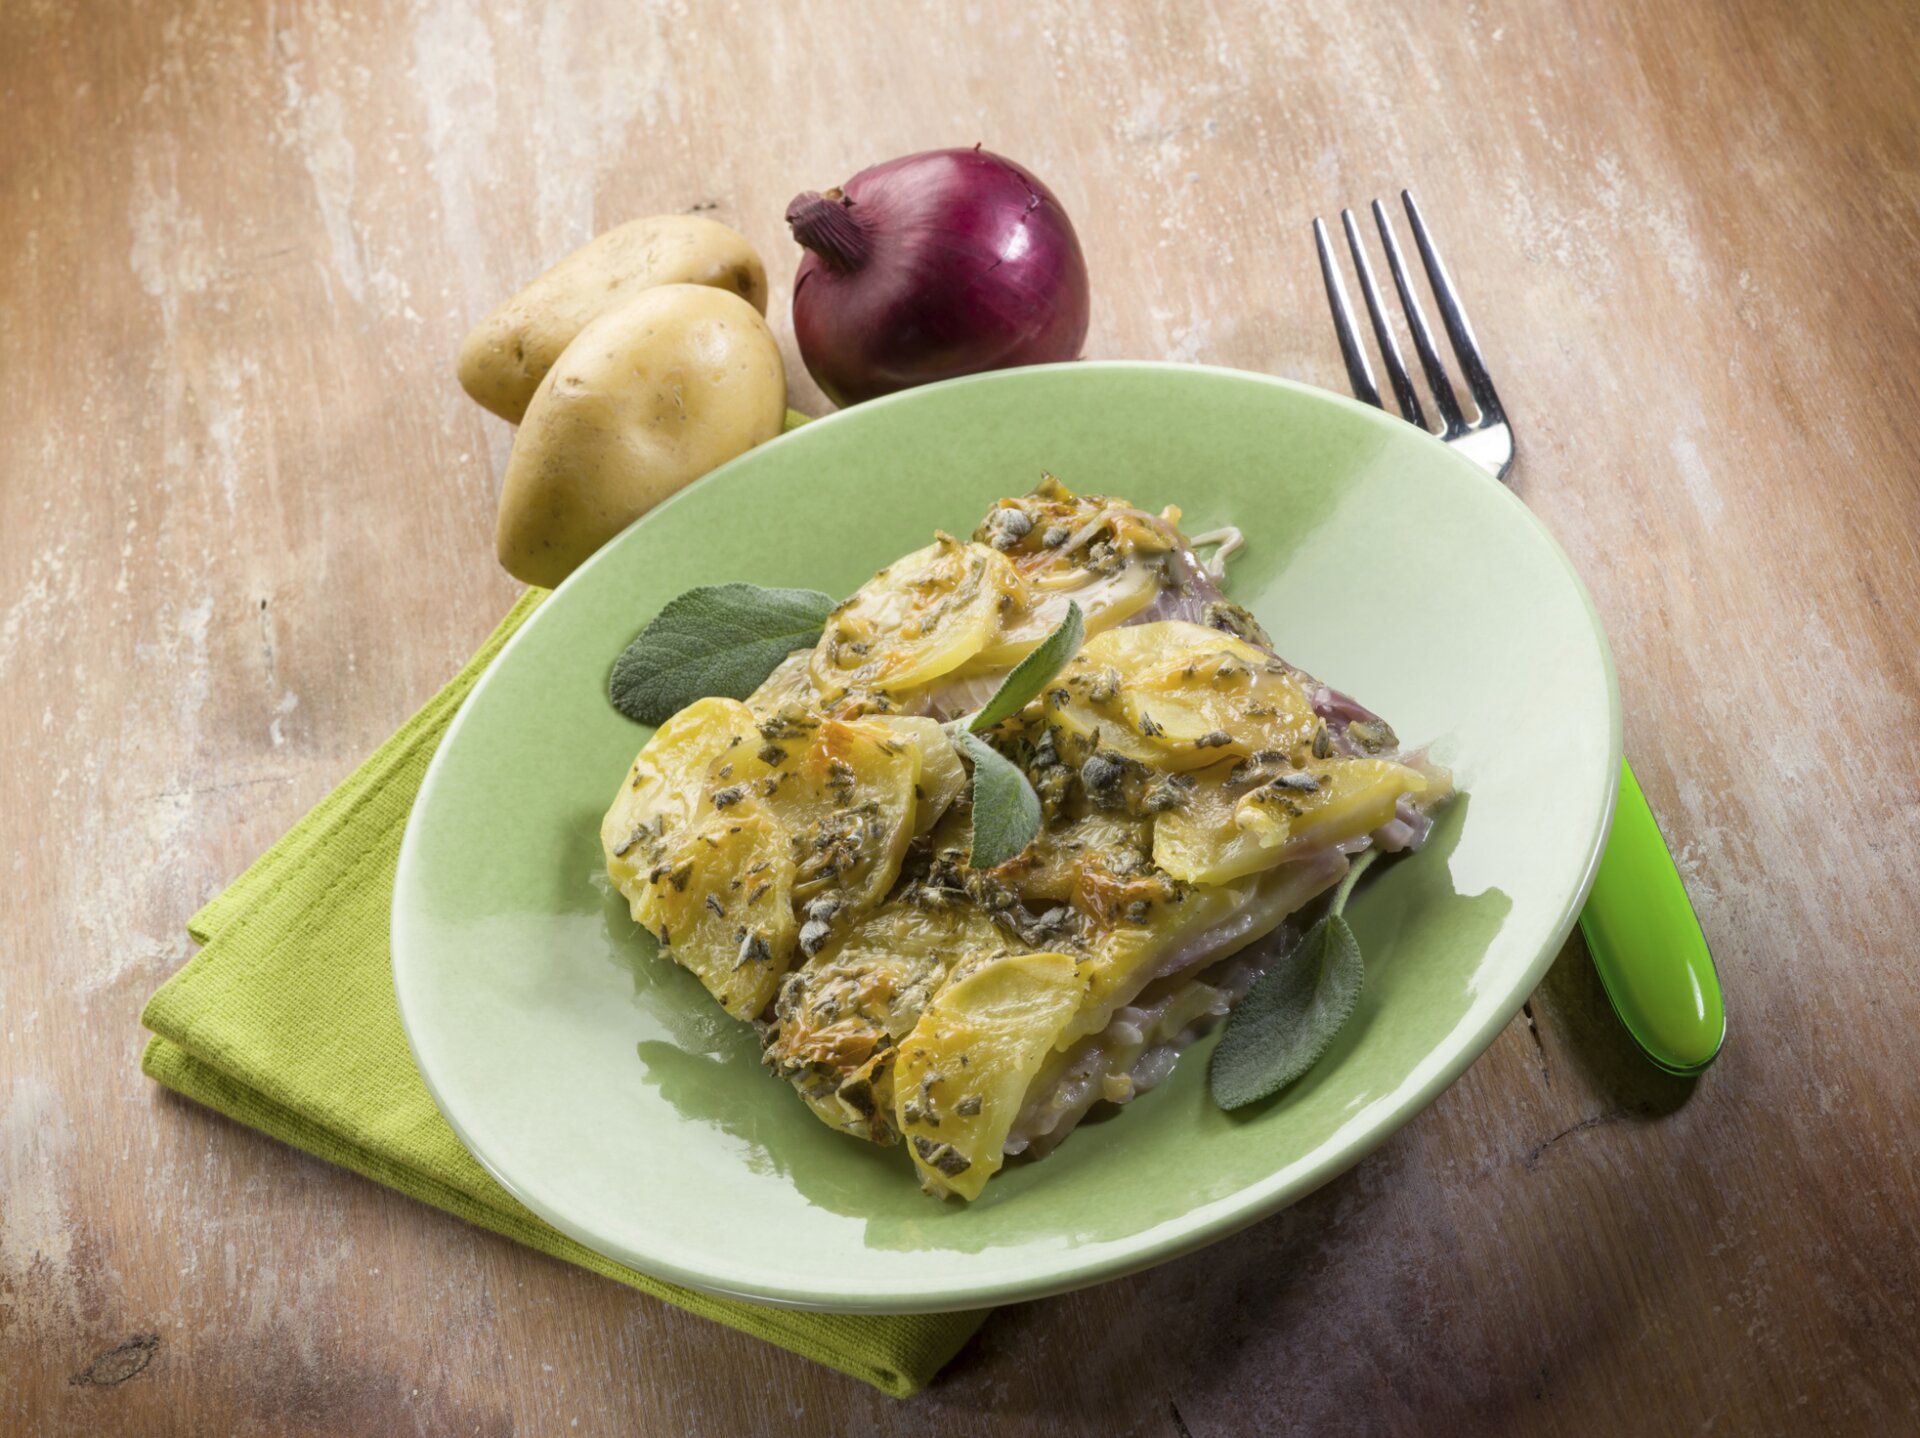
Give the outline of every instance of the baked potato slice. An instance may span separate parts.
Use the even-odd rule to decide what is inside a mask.
[[[1154,861],[1176,879],[1195,884],[1224,884],[1310,852],[1362,837],[1390,821],[1402,796],[1423,804],[1434,797],[1434,782],[1422,771],[1390,760],[1357,758],[1325,761],[1236,784],[1216,774],[1195,785],[1186,804],[1155,818]]]
[[[950,739],[940,724],[930,718],[909,716],[874,716],[874,721],[894,730],[910,741],[920,753],[920,770],[915,789],[913,837],[928,833],[965,788],[969,779]]]
[[[659,727],[639,752],[602,822],[601,839],[609,873],[618,891],[634,902],[646,875],[674,849],[685,827],[702,808],[710,769],[724,755],[758,734],[754,714],[736,700],[709,697],[686,707]]]
[[[834,611],[815,650],[810,671],[815,686],[828,700],[856,691],[878,691],[895,696],[930,683],[959,669],[997,637],[1004,619],[1025,607],[1025,584],[1006,557],[990,547],[941,534],[933,544],[908,555],[878,573]]]
[[[892,1066],[899,1042],[909,1034],[960,954],[998,950],[1004,940],[991,919],[973,906],[924,907],[896,902],[860,918],[836,941],[782,982],[763,1058],[781,1076],[794,1083],[815,1114],[830,1126],[885,1145],[895,1142]]]
[[[712,814],[694,825],[672,854],[649,874],[633,903],[635,915],[660,941],[661,952],[693,973],[730,1015],[748,1021],[764,1012],[795,953],[797,928],[791,903],[795,867],[785,831],[766,814],[742,808]]]
[[[998,636],[966,665],[968,672],[987,672],[1012,668],[1065,620],[1069,603],[1077,603],[1082,611],[1085,634],[1092,635],[1120,626],[1157,599],[1164,582],[1162,576],[1150,566],[1134,564],[1108,576],[1082,571],[1049,572],[1031,582],[1027,606],[1016,616],[1009,617]]]
[[[789,708],[817,708],[817,700],[810,675],[811,649],[799,649],[788,655],[745,701],[749,709],[762,718],[770,718]]]
[[[1002,1164],[1004,1145],[1034,1077],[1083,1002],[1087,987],[1072,956],[1050,952],[996,955],[956,973],[935,996],[901,1046],[894,1077],[895,1123],[905,1136],[924,1189],[974,1200]]]
[[[1089,640],[1048,693],[1048,716],[1071,739],[1162,771],[1184,772],[1206,768],[1226,758],[1278,751],[1297,761],[1308,757],[1319,722],[1308,696],[1292,673],[1255,646],[1204,626],[1172,620],[1108,630]]]
[[[762,743],[743,747],[714,770],[715,781],[765,809],[786,831],[794,864],[793,899],[802,916],[799,941],[802,953],[811,957],[837,932],[884,897],[897,877],[906,848],[914,835],[923,757],[920,734],[888,718],[835,719],[789,710],[761,729]]]

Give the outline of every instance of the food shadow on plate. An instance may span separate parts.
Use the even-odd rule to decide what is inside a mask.
[[[798,1101],[768,1074],[768,1101],[739,1102],[733,1086],[743,1064],[758,1065],[758,1052],[750,1031],[740,1025],[751,1051],[745,1056],[691,1054],[665,1040],[642,1040],[635,1049],[648,1081],[687,1120],[714,1128],[738,1141],[747,1167],[757,1174],[783,1176],[809,1203],[847,1216],[862,1217],[872,1212],[875,1196],[898,1186],[913,1189],[912,1170],[899,1149],[883,1149],[835,1134],[798,1109]]]

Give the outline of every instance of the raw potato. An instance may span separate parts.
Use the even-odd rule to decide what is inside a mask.
[[[739,295],[764,316],[767,304],[767,281],[761,259],[743,236],[716,221],[689,215],[669,215],[636,220],[607,231],[556,264],[481,321],[463,341],[458,360],[459,383],[476,402],[513,424],[521,423],[539,383],[575,336],[595,317],[645,289],[670,284],[703,284]]]
[[[532,585],[554,586],[625,526],[686,484],[781,432],[786,414],[786,380],[776,341],[759,312],[737,295],[696,284],[651,288],[587,324],[540,384],[516,438],[504,480],[496,534],[498,560],[512,575]]]

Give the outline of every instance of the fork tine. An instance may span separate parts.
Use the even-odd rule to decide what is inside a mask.
[[[1367,359],[1357,337],[1352,309],[1332,253],[1326,229],[1321,219],[1316,216],[1312,226],[1324,281],[1342,355],[1349,376],[1350,386],[1357,398],[1376,407],[1384,408]]]
[[[1467,427],[1442,360],[1436,349],[1421,305],[1408,280],[1400,248],[1391,228],[1385,208],[1375,199],[1372,209],[1413,342],[1444,426],[1443,438],[1452,439],[1466,432]]]
[[[1402,198],[1442,319],[1462,368],[1467,387],[1485,420],[1502,420],[1504,414],[1457,292],[1432,240],[1410,189],[1403,189]]]
[[[1381,302],[1370,263],[1366,255],[1352,209],[1342,209],[1341,218],[1377,343],[1403,418],[1423,429],[1427,427],[1422,409]]]

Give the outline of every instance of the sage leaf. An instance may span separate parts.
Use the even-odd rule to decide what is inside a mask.
[[[1267,1097],[1299,1078],[1323,1055],[1356,1006],[1362,986],[1363,968],[1359,947],[1343,917],[1331,915],[1319,920],[1283,962],[1263,976],[1236,1006],[1210,1062],[1209,1077],[1213,1099],[1223,1109],[1236,1109]]]
[[[1342,912],[1357,879],[1379,854],[1370,848],[1352,863],[1335,892],[1328,911],[1284,960],[1262,976],[1233,1010],[1209,1066],[1210,1091],[1220,1108],[1234,1110],[1264,1099],[1297,1080],[1324,1055],[1357,1006],[1365,973],[1360,948]]]
[[[975,733],[984,732],[1018,712],[1042,692],[1047,685],[1079,650],[1084,638],[1084,615],[1077,603],[1070,600],[1067,613],[1058,626],[1008,673],[989,700],[968,722],[966,728]]]
[[[813,590],[767,588],[738,582],[690,589],[669,602],[614,662],[609,681],[609,696],[616,710],[642,724],[657,725],[694,701],[706,697],[747,698],[792,651],[816,644],[836,600]]]
[[[969,863],[976,870],[994,869],[1022,853],[1040,831],[1042,813],[1039,799],[1021,769],[971,732],[962,732],[954,736],[956,745],[973,765],[972,794],[972,836]]]

